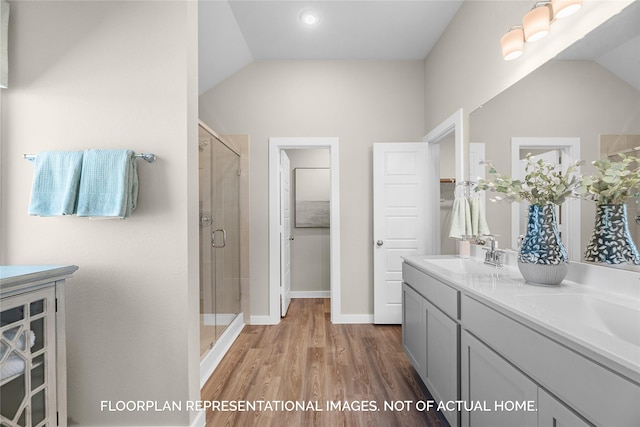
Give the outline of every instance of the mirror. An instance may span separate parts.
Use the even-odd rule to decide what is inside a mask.
[[[538,147],[516,144],[517,139],[574,139],[578,141],[578,154],[574,151],[570,157],[586,160],[581,172],[585,174],[593,173],[592,161],[633,146],[622,141],[632,138],[627,136],[640,134],[640,2],[635,2],[560,54],[470,114],[470,143],[485,143],[486,151],[485,160],[492,162],[500,173],[515,176],[513,158],[519,159],[520,149],[528,152],[540,147],[538,154],[556,149],[552,143]],[[502,246],[515,248],[519,218],[523,214],[517,213],[513,222],[511,211],[516,209],[503,202],[492,203],[487,200],[486,213],[491,232],[498,235]],[[580,213],[564,215],[565,226],[576,229],[570,256],[574,260],[581,260],[593,229],[595,214],[595,203],[583,200],[578,202]],[[631,201],[627,204],[630,230],[636,245],[640,245],[640,225],[633,220],[640,214],[638,203]],[[469,164],[471,171],[478,165]]]

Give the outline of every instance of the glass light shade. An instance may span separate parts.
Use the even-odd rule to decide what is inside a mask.
[[[523,18],[524,41],[528,42],[533,42],[539,40],[548,34],[550,28],[551,10],[548,5],[542,5],[544,6],[537,7],[528,12]]]
[[[502,37],[500,42],[503,56],[504,60],[511,60],[515,59],[519,57],[523,54],[524,47],[524,43],[523,32],[522,28],[513,28]]]
[[[582,7],[583,1],[581,0],[552,0],[551,3],[554,16],[555,19],[561,19],[570,15],[574,13]]]

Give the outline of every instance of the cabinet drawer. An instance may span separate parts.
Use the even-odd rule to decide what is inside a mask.
[[[622,427],[627,426],[636,426],[640,416],[640,386],[596,363],[524,325],[465,295],[462,299],[462,326],[473,333],[545,388],[561,398],[566,404],[597,425]]]
[[[408,284],[420,294],[441,310],[454,319],[459,319],[459,292],[455,289],[411,266],[403,262],[403,281]]]

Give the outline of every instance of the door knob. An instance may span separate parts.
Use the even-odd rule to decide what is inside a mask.
[[[383,241],[381,240],[379,240],[376,242],[377,246],[381,246],[383,245]]]
[[[292,237],[291,235],[288,239],[288,240],[293,241],[294,239],[293,235]]]

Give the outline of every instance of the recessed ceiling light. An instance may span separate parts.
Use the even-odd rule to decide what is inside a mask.
[[[303,11],[302,11],[299,16],[300,21],[304,24],[311,26],[318,24],[320,20],[320,15],[318,11],[312,9],[308,9]]]

